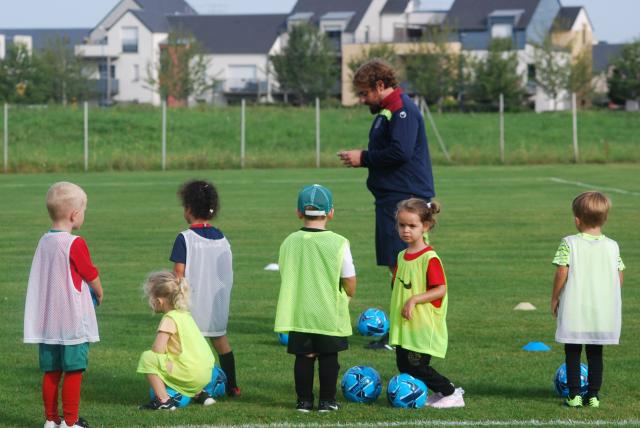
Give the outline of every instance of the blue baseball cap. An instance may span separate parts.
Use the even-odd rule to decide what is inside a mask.
[[[314,184],[303,188],[298,195],[298,210],[305,215],[310,216],[327,216],[333,207],[333,199],[331,191],[322,185]],[[316,210],[309,209],[305,209],[305,207],[312,207]]]

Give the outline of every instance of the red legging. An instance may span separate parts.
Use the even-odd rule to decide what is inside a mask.
[[[69,426],[73,426],[78,419],[81,384],[83,371],[75,371],[71,372],[65,372],[62,393],[63,414],[65,421]],[[42,390],[45,412],[47,420],[59,422],[60,418],[58,411],[58,388],[62,375],[61,371],[45,372],[43,379]]]

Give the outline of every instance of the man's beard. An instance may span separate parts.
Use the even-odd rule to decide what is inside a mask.
[[[379,113],[382,110],[380,105],[376,103],[376,104],[369,105],[369,107],[370,113],[374,115]]]

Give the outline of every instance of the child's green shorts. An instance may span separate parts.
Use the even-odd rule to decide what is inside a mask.
[[[88,363],[89,342],[75,345],[61,345],[39,344],[39,362],[41,371],[46,372],[57,371],[68,372],[86,370]]]

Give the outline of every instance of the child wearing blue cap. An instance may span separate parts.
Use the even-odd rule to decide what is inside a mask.
[[[318,412],[337,411],[340,407],[336,400],[336,387],[339,369],[338,352],[348,349],[347,337],[352,334],[348,304],[356,289],[356,275],[348,240],[342,236],[326,229],[327,222],[333,218],[334,214],[332,194],[328,188],[316,184],[303,188],[298,195],[297,215],[303,222],[303,227],[286,238],[280,247],[279,260],[281,283],[274,330],[278,332],[289,332],[288,353],[295,355],[294,376],[297,399],[296,410],[309,413],[314,407],[313,383],[315,360],[318,359],[320,384]]]

